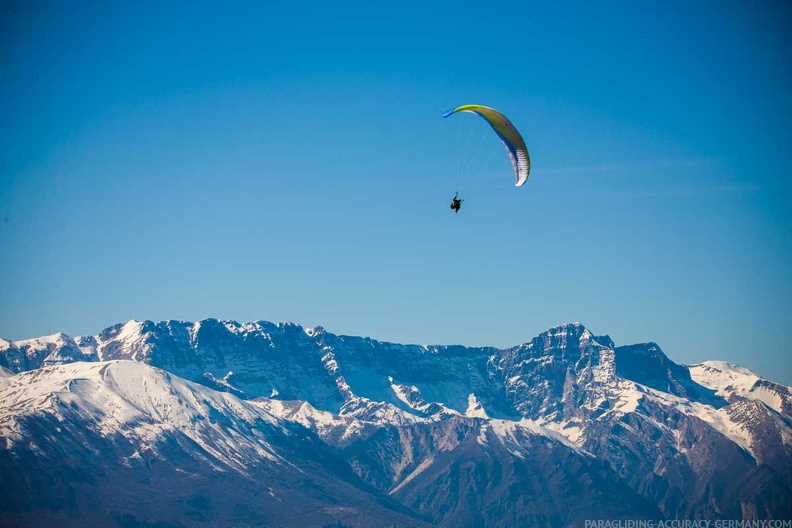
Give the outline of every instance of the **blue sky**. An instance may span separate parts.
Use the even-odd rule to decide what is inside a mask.
[[[22,339],[62,331],[70,335],[93,334],[110,324],[131,319],[220,319],[286,321],[397,342],[513,346],[556,324],[578,321],[622,344],[655,340],[677,363],[721,359],[745,365],[768,378],[792,385],[792,362],[787,334],[792,311],[792,183],[792,35],[792,6],[783,2],[610,2],[514,3],[402,2],[392,8],[373,2],[311,3],[276,2],[232,3],[11,2],[4,2],[0,44],[0,337]],[[525,137],[532,159],[531,179],[515,190],[506,153],[484,122],[469,114],[442,120],[441,112],[464,103],[487,104],[505,112]],[[456,189],[466,201],[457,216],[447,206]]]

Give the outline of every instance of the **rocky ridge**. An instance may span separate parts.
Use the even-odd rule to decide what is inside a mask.
[[[341,468],[344,482],[388,506],[378,514],[382,523],[397,518],[407,525],[434,524],[444,526],[518,526],[521,518],[536,526],[579,525],[592,518],[626,518],[767,519],[792,517],[792,395],[789,388],[764,380],[745,369],[717,361],[691,366],[674,364],[655,343],[620,346],[577,323],[552,328],[523,345],[507,349],[392,344],[288,324],[244,323],[208,319],[197,323],[133,321],[111,327],[96,336],[71,338],[62,334],[21,342],[0,341],[0,365],[8,370],[0,397],[4,431],[7,458],[13,459],[22,444],[10,438],[33,438],[47,427],[26,425],[54,415],[50,408],[39,409],[28,418],[20,418],[19,407],[6,407],[12,385],[52,394],[73,394],[81,382],[56,390],[43,379],[67,375],[71,368],[128,369],[127,363],[170,375],[178,387],[189,385],[238,402],[218,412],[233,424],[237,415],[268,417],[310,439],[311,452],[326,452],[331,469],[322,469],[322,482]],[[90,413],[77,422],[101,437],[121,435],[134,445],[143,441],[117,423],[110,428],[105,417]],[[225,470],[244,475],[244,467],[258,467],[266,461],[267,441],[260,437],[249,442],[239,467]],[[191,427],[182,422],[170,435],[185,435],[199,447],[185,451],[176,459],[218,459],[218,455],[190,435]],[[97,381],[79,394],[93,401],[103,391],[114,390]],[[167,423],[163,400],[152,406],[146,419]],[[359,513],[349,513],[342,522],[363,526]]]

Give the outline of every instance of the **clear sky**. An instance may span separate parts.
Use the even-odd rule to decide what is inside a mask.
[[[94,334],[111,324],[132,319],[218,319],[287,321],[395,342],[513,346],[557,324],[578,321],[622,344],[655,341],[678,363],[720,359],[744,365],[771,379],[792,385],[792,350],[788,336],[792,317],[792,6],[787,2],[395,2],[110,2],[6,0],[0,22],[0,337],[19,340],[62,331],[71,335]],[[506,113],[525,137],[533,163],[530,180],[517,190],[505,151],[484,122],[468,113],[442,120],[441,112],[466,102],[490,105]],[[456,216],[447,205],[457,189],[466,201]]]

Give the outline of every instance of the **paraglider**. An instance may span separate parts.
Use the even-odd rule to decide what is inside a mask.
[[[465,200],[458,198],[458,193],[456,193],[455,196],[452,201],[450,207],[456,213],[458,213],[461,207],[461,203]]]
[[[475,113],[487,121],[503,143],[511,160],[514,172],[515,186],[520,187],[527,181],[530,171],[530,160],[525,142],[518,131],[504,115],[495,109],[480,105],[470,104],[454,108],[441,115],[446,118],[457,112],[464,112]],[[452,204],[452,209],[459,210]]]

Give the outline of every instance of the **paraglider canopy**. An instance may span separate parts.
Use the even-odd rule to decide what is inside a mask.
[[[500,112],[492,108],[480,105],[470,104],[453,108],[442,114],[444,118],[448,117],[457,112],[466,112],[475,113],[487,121],[503,143],[510,157],[513,166],[515,179],[515,186],[520,187],[527,181],[530,171],[530,160],[525,142],[520,134],[508,119]]]

